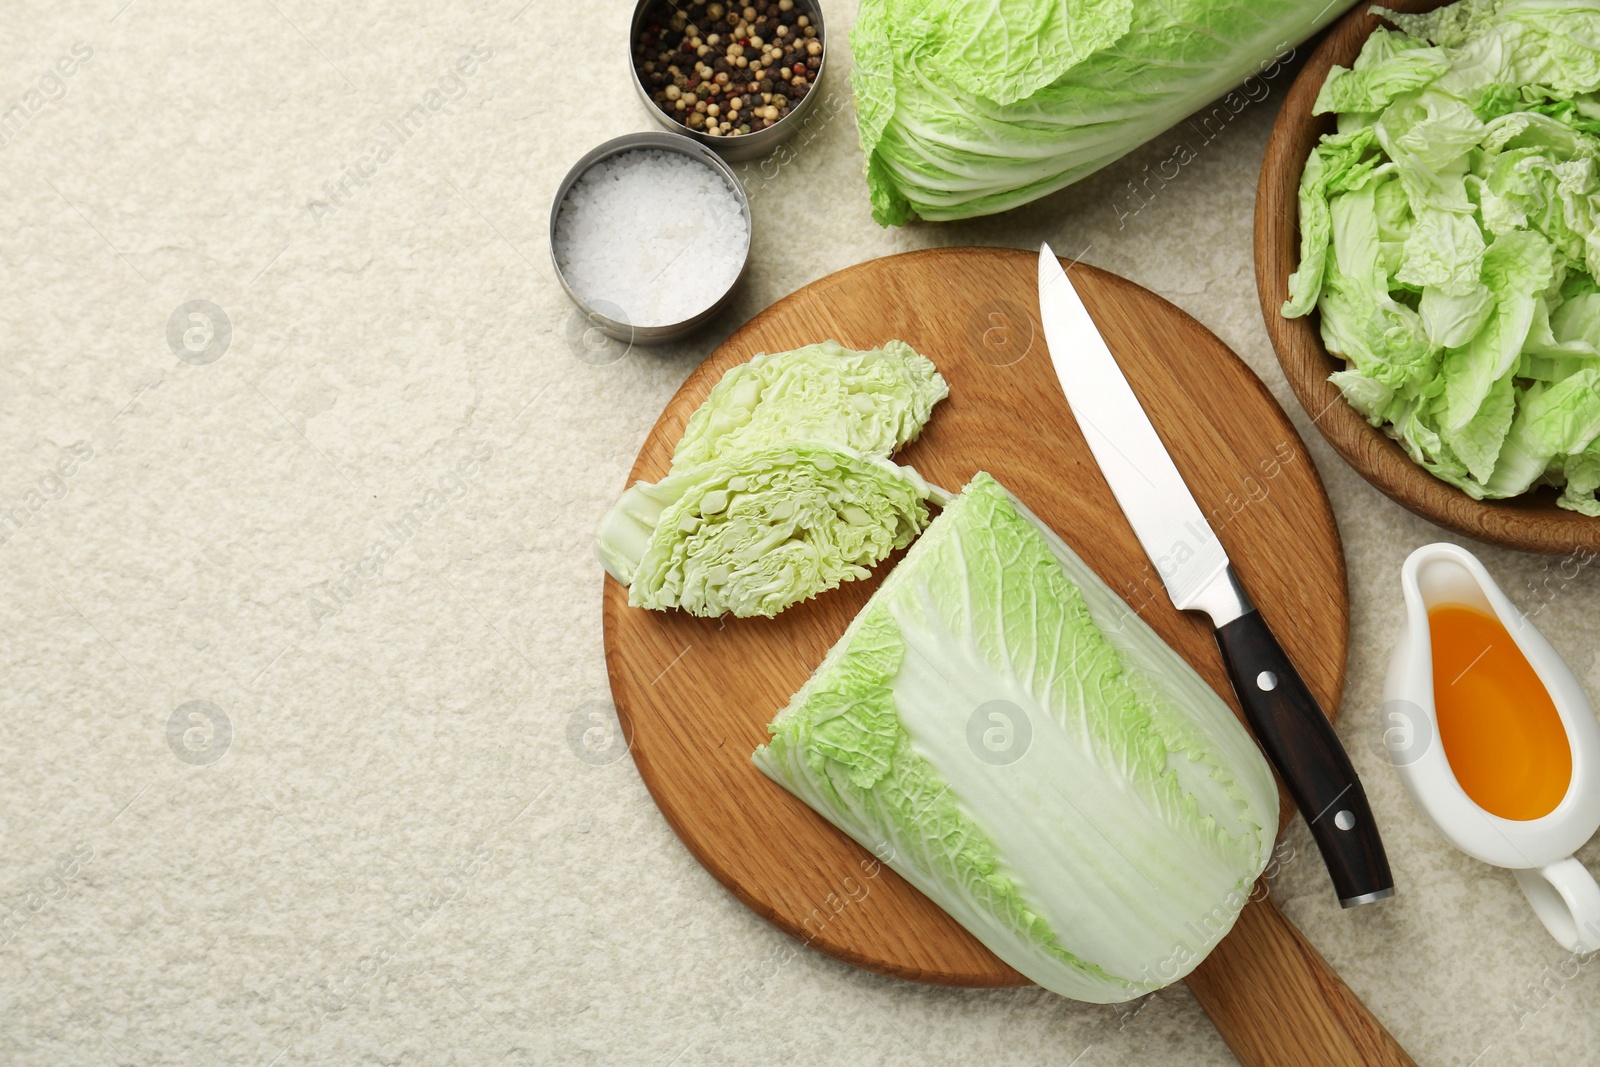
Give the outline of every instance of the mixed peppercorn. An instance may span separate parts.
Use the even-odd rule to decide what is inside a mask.
[[[714,0],[682,0],[677,4],[662,3],[644,19],[634,50],[635,70],[657,106],[688,128],[714,136],[740,136],[772,126],[795,108],[815,84],[822,64],[823,44],[804,4],[789,0],[746,6]]]

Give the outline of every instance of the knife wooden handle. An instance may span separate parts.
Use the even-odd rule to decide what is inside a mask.
[[[1243,1067],[1415,1067],[1414,1061],[1272,901],[1262,881],[1232,930],[1185,981]]]
[[[1359,779],[1331,724],[1258,611],[1252,610],[1218,628],[1216,635],[1229,675],[1251,729],[1308,824],[1343,906],[1350,907],[1392,896],[1395,886],[1378,829]]]

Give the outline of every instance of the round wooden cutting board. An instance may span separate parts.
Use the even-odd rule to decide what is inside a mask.
[[[890,567],[891,559],[868,581],[850,583],[771,619],[710,619],[630,608],[625,587],[605,579],[603,629],[614,701],[636,765],[666,819],[699,861],[745,904],[796,938],[848,963],[910,980],[970,986],[1006,986],[1026,981],[926,898],[753,766],[749,754],[766,739],[766,725],[821,661]],[[688,417],[727,369],[756,355],[829,339],[863,350],[899,338],[933,360],[951,387],[922,437],[897,457],[937,484],[957,490],[978,470],[988,470],[1051,526],[1229,701],[1236,705],[1207,622],[1174,610],[1092,458],[1054,376],[1038,316],[1036,253],[968,247],[914,252],[864,263],[822,279],[779,301],[736,333],[692,373],[663,413],[636,460],[631,479],[662,478]],[[1178,308],[1134,284],[1090,266],[1070,267],[1076,286],[1255,600],[1325,710],[1338,709],[1347,650],[1348,610],[1343,555],[1328,499],[1299,437],[1264,385],[1224,344]],[[1304,1038],[1291,1034],[1277,1045],[1239,1029],[1258,1026],[1308,1029],[1328,1053],[1365,1051],[1366,1038],[1331,1033],[1323,1043],[1312,1019],[1271,1018],[1258,984],[1305,981],[1306,1010],[1342,996],[1358,1017],[1364,1010],[1267,900],[1251,904],[1235,931],[1189,981],[1240,1058],[1267,1063]]]

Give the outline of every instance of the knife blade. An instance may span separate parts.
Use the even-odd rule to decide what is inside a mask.
[[[1210,617],[1229,677],[1257,740],[1308,823],[1342,905],[1347,908],[1388,898],[1395,892],[1383,843],[1358,776],[1329,721],[1239,582],[1225,550],[1177,468],[1059,260],[1045,243],[1040,252],[1039,291],[1041,318],[1052,364],[1077,422],[1113,494],[1176,607],[1204,612]]]

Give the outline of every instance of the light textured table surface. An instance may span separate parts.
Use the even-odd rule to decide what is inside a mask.
[[[1253,179],[1284,82],[1209,143],[1181,126],[1079,187],[998,219],[885,231],[870,220],[848,105],[778,172],[757,178],[753,269],[734,307],[690,344],[587,360],[548,260],[546,217],[554,187],[579,154],[611,135],[652,128],[622,61],[628,2],[479,4],[12,0],[1,32],[0,257],[0,612],[0,1062],[8,1064],[967,1064],[1226,1064],[1228,1051],[1182,986],[1123,1009],[1078,1005],[1041,992],[936,989],[873,976],[789,944],[710,879],[672,835],[627,759],[580,741],[607,695],[592,533],[661,406],[697,361],[746,318],[796,287],[866,258],[929,245],[1053,243],[1169,297],[1231,343],[1290,409],[1329,487],[1348,553],[1354,628],[1341,732],[1383,822],[1400,896],[1383,906],[1340,912],[1301,824],[1275,891],[1283,907],[1422,1064],[1593,1063],[1600,1038],[1600,980],[1542,932],[1509,875],[1455,854],[1421,821],[1381,754],[1376,714],[1382,669],[1400,623],[1396,572],[1408,551],[1443,534],[1380,496],[1322,444],[1284,385],[1261,326],[1250,266]],[[1590,684],[1600,683],[1594,570],[1484,548],[1482,558]],[[847,105],[849,0],[829,0],[832,103]],[[1189,140],[1198,157],[1142,207],[1126,184]],[[215,304],[210,339],[188,302]]]

